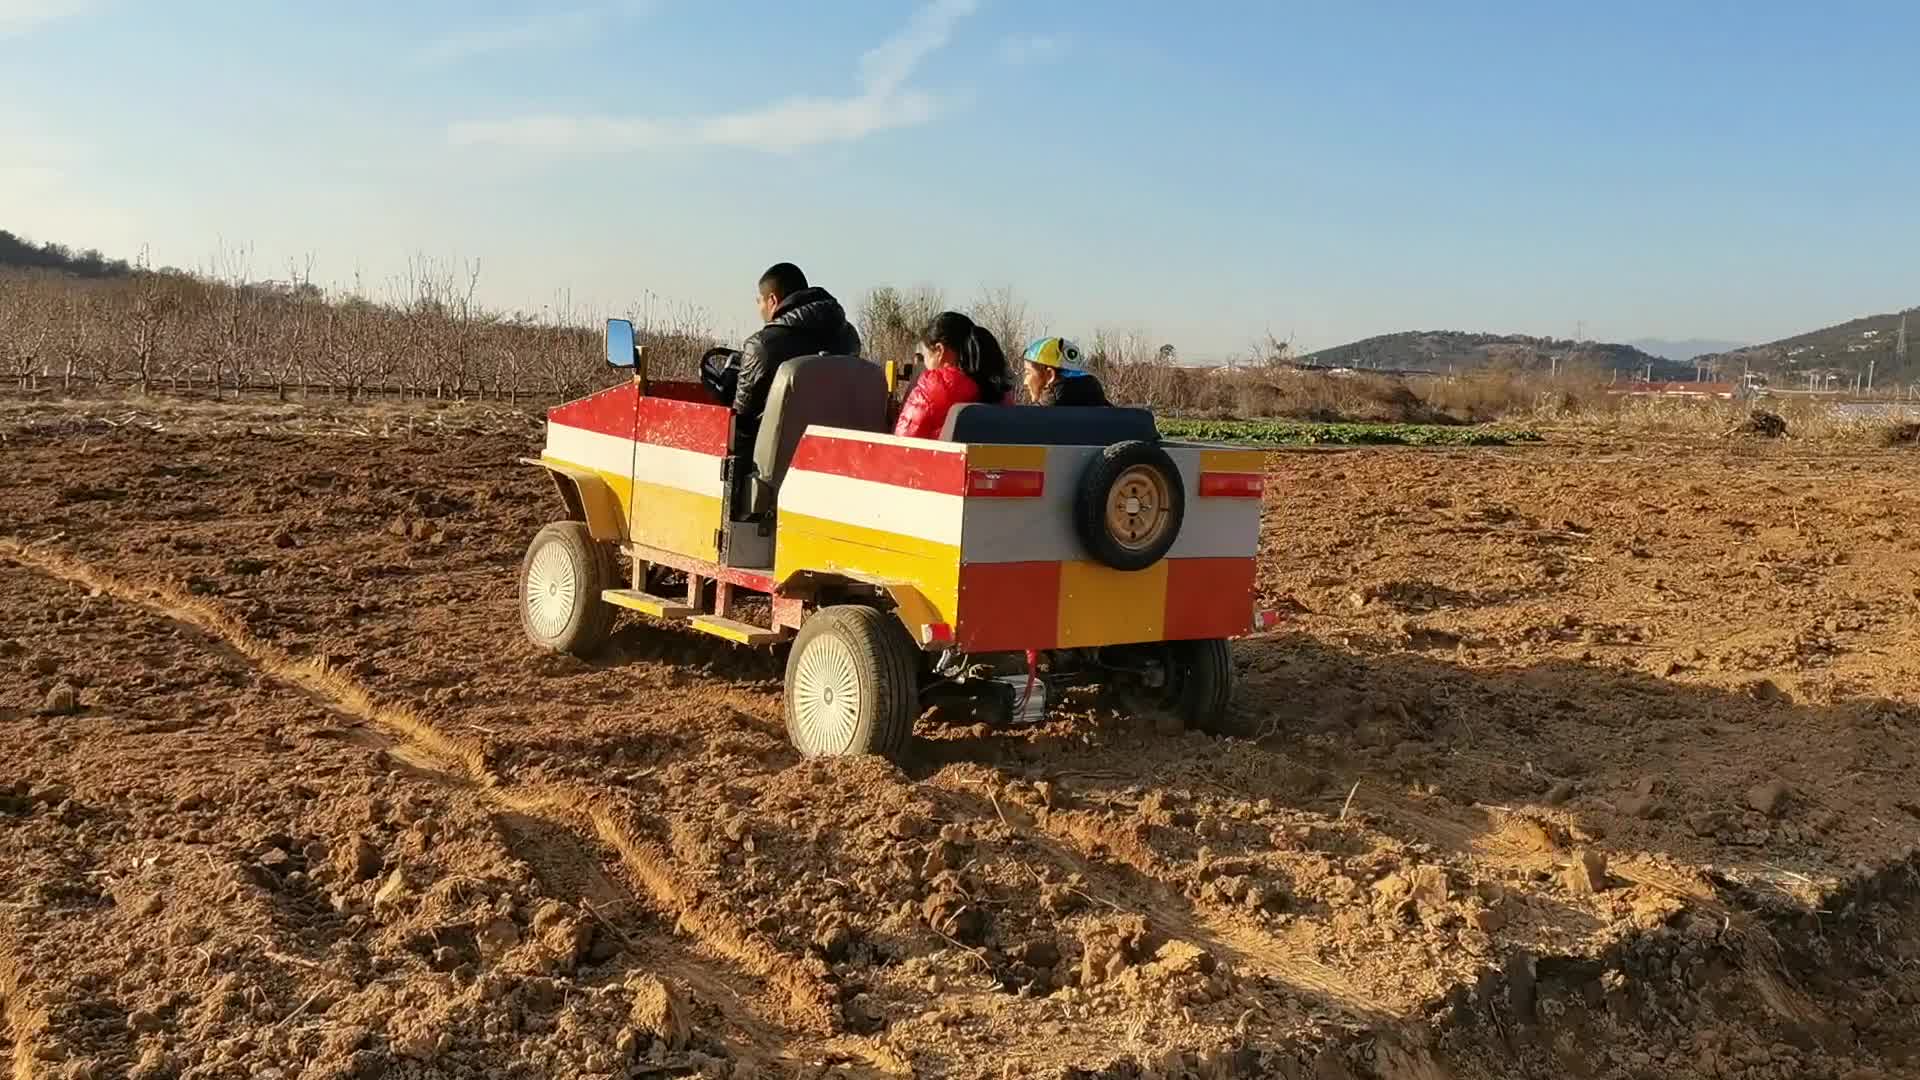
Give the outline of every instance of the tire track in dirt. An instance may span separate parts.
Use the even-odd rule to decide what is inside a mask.
[[[382,704],[363,685],[319,660],[302,660],[255,636],[227,612],[174,586],[128,581],[63,554],[0,537],[0,556],[39,572],[148,609],[224,642],[267,676],[316,697],[340,711],[393,734],[432,759],[424,764],[472,785],[499,808],[554,820],[565,828],[584,830],[612,850],[663,912],[673,917],[675,928],[710,953],[777,987],[785,997],[770,1003],[789,1028],[822,1036],[833,1032],[832,990],[800,963],[701,901],[698,890],[679,873],[666,849],[635,830],[613,800],[597,793],[565,785],[508,786],[489,764],[484,747],[474,740],[445,734],[409,707]]]
[[[1261,930],[1187,901],[1176,884],[1159,875],[1156,858],[1140,842],[1124,831],[1073,812],[1050,812],[1037,822],[1039,830],[1055,843],[1045,846],[1064,865],[1105,883],[1112,902],[1129,903],[1154,921],[1181,935],[1214,944],[1227,960],[1258,969],[1298,989],[1317,995],[1333,1008],[1371,1024],[1392,1024],[1399,1016],[1390,1004],[1360,989],[1333,968]],[[1089,854],[1096,845],[1112,855],[1138,879],[1124,882]]]
[[[1146,915],[1150,923],[1174,936],[1202,944],[1236,969],[1267,975],[1297,991],[1317,997],[1330,1008],[1372,1025],[1394,1025],[1400,1017],[1391,1004],[1361,990],[1330,966],[1258,928],[1189,902],[1176,884],[1159,875],[1154,855],[1127,833],[1074,811],[1050,810],[1034,814],[1012,801],[995,799],[975,810],[982,817],[996,817],[1016,836],[1030,844],[1061,870],[1081,875],[1096,902],[1115,911]],[[1103,849],[1115,858],[1102,860],[1093,854],[1094,847]]]
[[[47,1026],[46,1014],[28,1005],[24,991],[24,974],[15,958],[19,954],[10,933],[0,929],[0,1031],[4,1031],[5,1043],[0,1045],[0,1066],[6,1066],[6,1076],[13,1080],[34,1080],[39,1035]]]

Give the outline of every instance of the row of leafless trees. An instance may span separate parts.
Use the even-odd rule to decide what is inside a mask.
[[[281,282],[255,282],[237,257],[216,273],[143,272],[120,278],[89,279],[43,271],[0,271],[0,378],[22,389],[134,388],[142,392],[190,390],[218,394],[266,391],[283,398],[321,393],[353,399],[379,396],[548,400],[572,396],[607,383],[598,327],[563,303],[534,313],[503,314],[483,309],[473,300],[478,268],[419,260],[376,295],[360,289],[328,294],[297,271]],[[711,342],[697,311],[648,300],[640,329],[656,372],[686,374]]]
[[[533,404],[576,397],[610,382],[596,318],[563,300],[534,313],[496,313],[476,304],[477,266],[417,259],[403,274],[372,289],[322,290],[297,266],[282,281],[262,282],[250,274],[244,254],[234,253],[199,275],[166,270],[97,279],[41,270],[0,270],[0,383],[24,390],[85,391],[109,388],[214,395],[263,393],[292,397],[489,399]],[[1255,348],[1245,364],[1230,369],[1185,367],[1171,347],[1140,331],[1098,330],[1079,339],[1114,401],[1209,416],[1399,419],[1483,419],[1530,403],[1538,388],[1510,379],[1419,388],[1388,378],[1340,379],[1293,370],[1287,345],[1271,340]],[[632,311],[655,376],[691,378],[700,355],[715,343],[710,322],[700,310],[647,295]],[[950,306],[938,289],[880,287],[867,292],[856,312],[869,357],[905,359],[931,317]],[[1013,357],[1035,333],[1048,331],[1011,289],[1001,288],[958,307],[995,334]]]

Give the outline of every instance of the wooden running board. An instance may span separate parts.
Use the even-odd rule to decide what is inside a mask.
[[[696,629],[737,643],[755,646],[771,644],[783,640],[789,636],[789,631],[770,629],[714,615],[697,615],[688,620],[688,625]]]
[[[683,619],[696,613],[697,609],[681,601],[672,600],[652,594],[630,589],[611,589],[603,591],[602,598],[605,602],[657,618],[673,620]]]

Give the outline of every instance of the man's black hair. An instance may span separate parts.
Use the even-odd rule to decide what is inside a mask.
[[[759,288],[763,295],[770,295],[782,300],[808,287],[806,276],[795,264],[783,262],[771,266],[759,279]]]

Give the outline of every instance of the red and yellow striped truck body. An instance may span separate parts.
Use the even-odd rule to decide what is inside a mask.
[[[1076,535],[1072,512],[1079,479],[1101,447],[964,444],[817,427],[806,433],[778,490],[773,581],[776,594],[791,583],[828,577],[886,586],[900,602],[899,615],[916,641],[980,653],[1235,637],[1252,630],[1255,570],[1264,466],[1261,452],[1164,442],[1187,492],[1183,527],[1169,555],[1143,571],[1118,571],[1090,559]],[[550,410],[543,465],[581,480],[582,501],[602,500],[585,511],[596,538],[632,542],[697,560],[716,560],[724,490],[720,467],[728,444],[729,411],[694,399],[699,388],[658,387],[645,396],[629,384]]]

